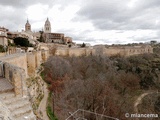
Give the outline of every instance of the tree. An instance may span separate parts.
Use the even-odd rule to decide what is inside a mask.
[[[80,46],[82,47],[86,47],[86,44],[84,43]]]
[[[29,42],[27,38],[17,37],[18,38],[14,38],[14,42],[18,47],[18,45],[24,47],[29,47],[30,46]]]
[[[4,47],[5,46],[0,45],[0,52],[5,52],[6,47],[5,49]]]
[[[40,35],[40,38],[37,40],[41,42],[45,42],[43,34],[45,33],[43,31],[39,31]]]
[[[12,44],[10,40],[8,40],[8,46],[15,46],[15,44],[13,42]]]
[[[50,89],[52,91],[56,92],[57,89],[59,89],[58,91],[62,91],[60,89],[60,87],[62,84],[64,79],[69,78],[71,77],[72,71],[70,63],[64,59],[60,57],[54,56],[53,56],[49,58],[45,64],[44,62],[44,67],[45,79],[47,82],[51,84]],[[58,86],[59,86],[59,87],[55,87]]]
[[[156,112],[160,113],[160,96],[158,96],[156,102],[155,100],[154,108]]]
[[[50,83],[49,91],[54,91],[55,112],[59,119],[64,119],[68,117],[68,112],[72,112],[78,109],[83,109],[105,115],[119,118],[120,119],[127,119],[123,116],[126,112],[130,113],[134,113],[133,105],[133,101],[139,92],[143,91],[147,88],[157,88],[156,85],[160,83],[159,80],[160,77],[157,77],[158,72],[157,74],[152,67],[152,61],[158,56],[150,55],[142,55],[125,58],[118,56],[118,58],[109,58],[100,54],[99,56],[92,56],[70,57],[59,57],[55,56],[48,59],[48,60],[44,65],[44,70],[46,77],[45,79]],[[155,110],[159,111],[159,100],[155,101],[156,106],[152,105],[152,109],[149,110]],[[85,116],[88,119],[94,119],[92,115],[89,114]],[[156,58],[156,61],[159,60],[159,58]],[[146,107],[149,103],[148,101]]]

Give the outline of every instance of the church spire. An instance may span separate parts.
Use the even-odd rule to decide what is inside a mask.
[[[46,22],[45,20],[44,31],[46,33],[51,33],[51,26],[48,16]]]
[[[27,31],[31,31],[31,26],[27,17],[27,21],[25,25],[25,29],[26,33]]]
[[[28,17],[27,19],[27,23],[29,23]]]

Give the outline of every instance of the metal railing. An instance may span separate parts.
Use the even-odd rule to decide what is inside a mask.
[[[108,116],[101,114],[100,114],[93,112],[81,109],[79,109],[73,113],[70,113],[70,116],[64,120],[120,120],[117,118],[113,118],[115,117]]]

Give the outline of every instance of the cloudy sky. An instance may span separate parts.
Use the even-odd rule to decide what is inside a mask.
[[[3,26],[7,28],[11,31],[20,31],[23,29],[28,17],[30,23],[32,26],[32,31],[38,31],[42,29],[45,21],[48,17],[51,23],[52,27],[52,32],[59,32],[63,33],[67,36],[72,37],[75,42],[80,43],[84,42],[94,44],[118,44],[144,42],[148,42],[152,40],[156,40],[160,43],[160,0],[0,0],[0,26]]]

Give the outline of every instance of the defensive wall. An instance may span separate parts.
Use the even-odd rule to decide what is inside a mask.
[[[22,53],[18,53],[20,54],[5,55],[7,56],[0,57],[0,61],[8,63],[12,65],[16,65],[16,66],[21,68],[25,70],[25,72],[26,78],[28,74],[27,69],[27,64],[26,60],[27,58],[26,54]]]
[[[108,56],[113,56],[118,55],[126,57],[127,56],[142,54],[147,53],[153,53],[153,48],[149,45],[144,45],[142,46],[119,46],[111,47],[99,46],[84,48],[70,48],[58,47],[57,46],[55,55],[64,56],[79,56],[86,55],[84,56],[91,55],[103,55],[101,54]]]
[[[26,73],[24,69],[16,66],[17,65],[14,65],[6,62],[3,64],[4,72],[3,77],[5,77],[14,87],[14,91],[16,95],[27,96],[27,89],[25,81],[26,81]]]
[[[35,76],[35,72],[38,67],[39,67],[42,62],[46,61],[49,56],[49,53],[50,52],[42,50],[44,51],[36,51],[29,53],[20,53],[8,55],[1,57],[0,58],[0,76],[2,76],[6,78],[14,87],[15,94],[18,95],[26,95],[27,93],[27,89],[25,83],[26,78],[33,76]]]
[[[0,71],[0,75],[4,77],[11,82],[14,86],[14,90],[17,96],[18,95],[25,95],[26,93],[25,80],[28,76],[29,77],[35,76],[36,72],[36,71],[41,64],[42,63],[46,61],[50,55],[50,51],[46,50],[43,49],[47,49],[47,46],[49,50],[53,47],[55,47],[56,46],[49,45],[45,46],[42,46],[43,50],[35,51],[31,52],[24,53],[20,53],[8,55],[6,55],[2,57],[0,57],[0,66],[1,64]],[[112,46],[107,47],[103,46],[99,46],[84,48],[79,48],[75,47],[71,48],[59,46],[58,48],[57,45],[56,48],[55,55],[64,56],[77,56],[100,55],[112,56],[115,55],[128,56],[146,53],[153,53],[153,49],[151,46],[147,45],[142,45],[144,46],[118,46],[120,47],[114,46],[110,47]]]

